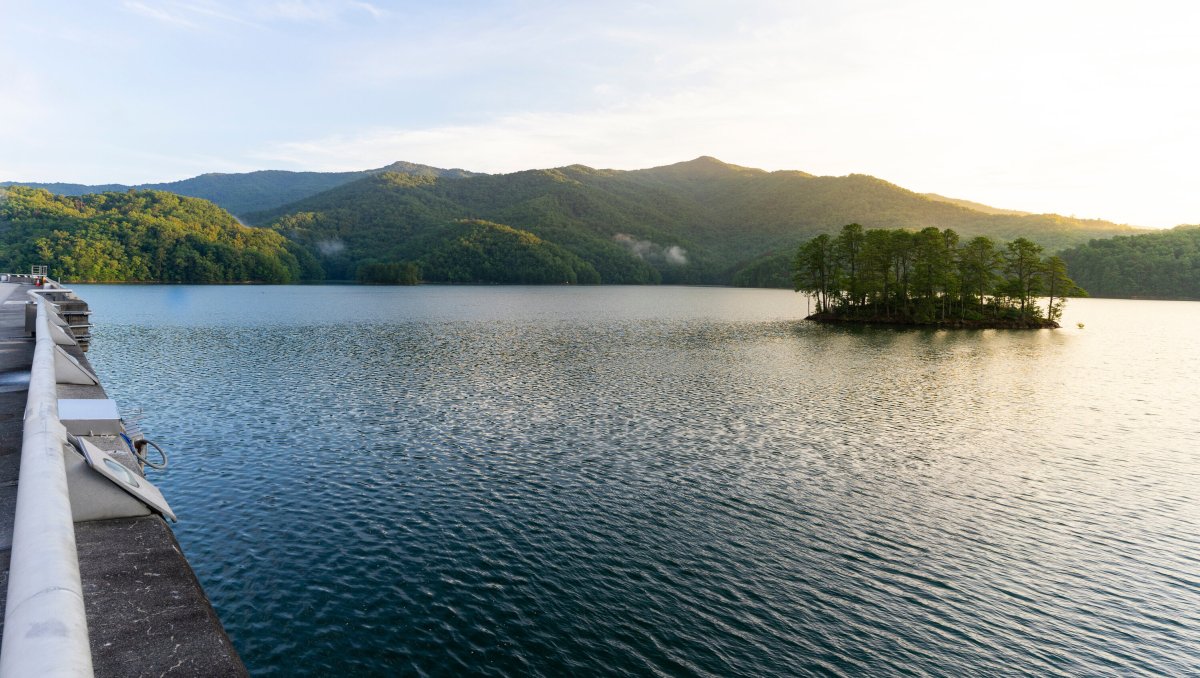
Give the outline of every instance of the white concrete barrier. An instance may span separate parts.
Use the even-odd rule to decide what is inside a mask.
[[[2,646],[0,650],[0,678],[94,676],[64,461],[65,430],[58,418],[55,367],[56,344],[49,328],[51,309],[49,303],[38,295],[30,295],[37,299],[36,340],[25,419]]]

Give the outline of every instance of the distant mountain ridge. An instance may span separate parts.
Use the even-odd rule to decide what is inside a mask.
[[[868,175],[818,176],[795,170],[771,171],[729,164],[707,155],[689,161],[639,170],[596,169],[580,164],[491,175],[403,162],[371,170],[339,173],[264,171],[236,174],[207,174],[180,181],[131,187],[118,185],[31,184],[65,194],[150,188],[207,199],[258,226],[274,230],[314,256],[326,278],[380,281],[390,275],[448,282],[518,282],[687,283],[790,287],[790,261],[799,242],[856,221],[867,228],[952,228],[964,236],[987,235],[1002,241],[1024,236],[1054,251],[1100,238],[1146,232],[1126,225],[1052,215],[1028,214],[935,195],[922,195]]]
[[[633,171],[600,169],[579,165],[453,179],[386,172],[366,177],[284,206],[246,216],[250,223],[270,227],[318,252],[329,276],[350,278],[362,263],[421,262],[449,236],[448,225],[472,218],[507,226],[567,250],[592,266],[606,284],[659,282],[788,286],[788,265],[797,245],[809,237],[855,221],[869,228],[953,228],[965,236],[988,235],[1003,240],[1026,236],[1053,251],[1094,238],[1140,232],[1130,226],[1051,215],[991,214],[924,196],[870,176],[821,177],[798,171],[767,171],[728,164],[707,155],[690,161]],[[426,260],[426,279],[439,279]]]
[[[131,185],[117,184],[90,185],[67,183],[48,183],[9,181],[0,182],[0,187],[18,185],[45,189],[54,194],[72,196],[109,192],[122,192],[130,190],[158,190],[171,192],[179,195],[206,199],[239,216],[252,212],[273,209],[365,177],[386,172],[396,172],[422,176],[453,178],[477,176],[477,173],[459,169],[444,169],[413,163],[398,161],[382,168],[348,172],[299,172],[279,170],[263,170],[245,173],[208,173],[179,181]]]

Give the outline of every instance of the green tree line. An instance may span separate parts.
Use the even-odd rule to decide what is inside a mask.
[[[12,271],[26,270],[33,264],[48,264],[52,275],[63,280],[108,282],[143,281],[216,283],[239,282],[284,283],[321,278],[321,268],[310,252],[273,231],[244,226],[222,209],[206,201],[159,191],[133,191],[69,197],[54,195],[44,190],[15,186],[4,189],[0,199],[0,267]]]
[[[1010,323],[1032,325],[1060,319],[1066,298],[1086,294],[1067,275],[1066,263],[1060,256],[1043,257],[1043,248],[1023,237],[1001,244],[986,236],[976,236],[965,242],[951,229],[926,228],[915,232],[902,229],[864,229],[860,224],[848,224],[836,236],[822,234],[800,245],[793,261],[794,289],[814,296],[819,316],[921,324],[958,323]],[[1044,310],[1038,301],[1041,297],[1048,299]]]
[[[477,220],[461,220],[439,230],[437,236],[430,239],[430,247],[415,261],[369,261],[357,266],[357,279],[361,282],[391,284],[416,284],[420,282],[536,284],[597,284],[600,280],[599,275],[591,265],[565,249],[545,241],[530,233],[499,224]]]
[[[517,284],[599,284],[600,276],[591,264],[558,245],[545,241],[531,233],[499,224],[477,220],[464,220],[453,225],[440,244],[418,260],[423,279],[428,281],[462,283],[485,282]]]
[[[1200,226],[1181,226],[1170,230],[1157,233],[1097,240],[1065,250],[1062,255],[1078,282],[1096,296],[1200,299]]]

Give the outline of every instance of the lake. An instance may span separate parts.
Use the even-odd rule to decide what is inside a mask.
[[[252,674],[265,676],[438,674],[763,676],[897,674],[964,675],[1197,674],[1200,669],[1200,303],[1085,299],[1068,303],[1061,331],[937,331],[829,327],[803,322],[805,298],[787,291],[675,287],[76,286],[95,311],[92,358],[110,395],[172,454],[169,470],[151,474],[180,516],[177,536]]]

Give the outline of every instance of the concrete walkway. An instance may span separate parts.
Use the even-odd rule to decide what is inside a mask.
[[[248,675],[168,524],[157,514],[75,523],[75,532],[95,676],[193,676],[232,677]],[[35,341],[24,332],[24,302],[29,285],[0,283],[0,611],[6,600],[24,415]],[[102,387],[58,385],[59,398],[107,398]],[[87,437],[103,449],[114,450],[123,445],[118,437]],[[85,353],[73,346],[65,349],[90,369]],[[133,456],[124,451],[126,462]]]
[[[34,341],[24,333],[24,305],[4,303],[10,300],[24,300],[23,285],[0,283],[0,612],[6,599],[22,441],[24,412],[28,393],[29,374],[34,348]]]

